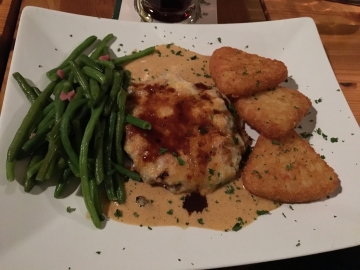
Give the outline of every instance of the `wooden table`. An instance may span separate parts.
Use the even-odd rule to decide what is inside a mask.
[[[324,46],[336,76],[347,100],[359,124],[360,122],[360,7],[358,7],[325,1],[305,0],[294,1],[289,0],[256,0],[218,0],[218,23],[234,23],[254,21],[273,20],[298,17],[312,17],[316,24]],[[360,247],[355,247],[342,250],[298,258],[237,267],[231,267],[226,269],[303,269],[313,268],[322,269],[360,269]],[[92,16],[110,18],[112,17],[115,0],[79,0],[75,1],[65,0],[22,0],[21,10],[28,5]],[[8,74],[5,73],[0,94],[0,111]],[[11,0],[0,0],[0,16],[5,3],[11,3]],[[0,59],[9,52],[0,51]],[[11,52],[6,70],[8,72],[11,59]],[[0,30],[4,29],[2,25],[0,19]],[[16,23],[13,18],[12,24]]]

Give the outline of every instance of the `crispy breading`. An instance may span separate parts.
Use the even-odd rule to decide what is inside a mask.
[[[246,165],[242,174],[243,183],[245,188],[255,195],[275,201],[287,203],[298,203],[309,202],[319,200],[324,198],[333,192],[339,185],[338,176],[334,171],[315,151],[306,140],[301,139],[299,135],[293,130],[284,137],[278,140],[271,140],[260,135]]]
[[[250,126],[258,132],[268,138],[273,139],[279,138],[284,136],[298,124],[307,112],[311,105],[310,99],[298,91],[278,86],[274,90],[262,92],[263,93],[256,94],[250,97],[239,99],[235,104],[235,108],[239,116]]]
[[[273,88],[278,85],[286,79],[288,75],[287,67],[280,61],[267,58],[245,52],[241,50],[229,47],[221,47],[213,52],[209,62],[210,73],[218,88],[227,96],[232,99],[240,97],[244,97]]]

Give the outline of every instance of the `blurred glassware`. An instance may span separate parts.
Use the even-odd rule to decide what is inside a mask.
[[[134,0],[134,5],[135,9],[143,21],[147,22],[151,22],[156,21],[170,23],[195,23],[199,19],[201,12],[199,0]]]

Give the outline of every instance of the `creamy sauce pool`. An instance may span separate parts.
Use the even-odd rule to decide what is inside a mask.
[[[130,180],[125,185],[127,195],[126,204],[119,204],[116,202],[110,202],[105,205],[105,211],[110,218],[122,222],[142,226],[177,226],[185,228],[191,226],[219,230],[237,230],[250,223],[256,219],[261,214],[266,213],[278,207],[280,205],[271,201],[254,196],[244,189],[241,179],[237,179],[206,196],[208,206],[201,212],[193,212],[190,214],[183,207],[184,198],[186,194],[180,195],[175,195],[163,188],[159,187],[151,187],[150,185]],[[210,76],[208,66],[210,57],[201,55],[177,46],[170,44],[166,45],[157,46],[158,53],[144,57],[136,61],[129,63],[125,68],[131,71],[133,82],[141,82],[152,79],[158,74],[170,72],[178,72],[185,79],[195,84],[201,83],[211,87],[215,85]],[[148,202],[142,207],[136,203],[136,199],[140,196],[144,197]]]

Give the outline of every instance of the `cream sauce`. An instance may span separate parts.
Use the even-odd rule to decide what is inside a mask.
[[[174,72],[178,72],[184,79],[193,83],[202,83],[208,86],[215,86],[215,84],[211,78],[209,70],[209,64],[210,56],[204,56],[177,46],[175,45],[169,44],[156,47],[157,53],[143,57],[126,65],[125,68],[131,71],[131,75],[133,82],[137,83],[152,79],[155,76],[162,73]]]
[[[154,226],[177,226],[185,228],[189,226],[205,228],[224,231],[238,229],[250,223],[256,219],[260,213],[273,210],[280,205],[271,201],[257,197],[251,194],[243,188],[241,179],[237,179],[206,196],[208,205],[201,213],[195,212],[189,214],[183,207],[183,203],[185,195],[175,195],[161,187],[152,187],[147,184],[130,180],[125,185],[127,196],[126,203],[120,205],[115,202],[111,202],[105,205],[105,213],[111,218],[118,221],[126,223],[149,227]],[[209,71],[208,66],[210,57],[201,55],[174,45],[165,45],[157,46],[158,53],[144,57],[136,61],[127,64],[125,68],[131,71],[133,82],[142,82],[151,79],[159,74],[169,72],[179,72],[183,78],[193,83],[202,83],[208,86],[214,86],[214,82],[209,75]],[[143,207],[136,203],[136,199],[139,195],[145,197],[148,203]]]

